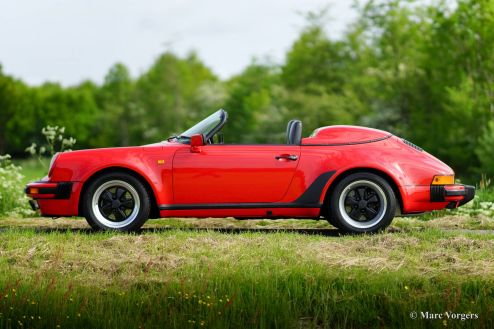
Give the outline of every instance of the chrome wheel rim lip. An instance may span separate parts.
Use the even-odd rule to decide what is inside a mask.
[[[351,183],[345,187],[340,195],[338,204],[339,206],[339,211],[342,217],[345,222],[353,227],[361,229],[367,229],[374,226],[380,222],[384,217],[387,207],[387,198],[385,193],[383,189],[377,184],[371,181],[365,180],[359,180]],[[367,221],[358,221],[351,218],[346,209],[345,204],[345,200],[349,193],[357,187],[364,187],[372,189],[378,196],[380,202],[379,206],[380,206],[378,214],[372,219]]]
[[[140,199],[137,190],[130,184],[124,181],[120,180],[113,180],[106,182],[99,186],[93,195],[92,200],[92,211],[98,222],[107,227],[116,229],[125,227],[134,221],[138,215],[140,207]],[[105,190],[115,187],[119,187],[125,189],[130,194],[133,199],[134,203],[134,208],[133,206],[132,211],[128,216],[128,217],[121,221],[112,221],[107,219],[102,213],[100,209],[99,200],[103,192],[107,191]]]

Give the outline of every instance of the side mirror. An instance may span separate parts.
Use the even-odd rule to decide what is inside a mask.
[[[201,146],[205,145],[204,144],[204,138],[202,134],[194,134],[196,135],[192,135],[190,140],[191,152],[196,153],[200,153],[201,151]]]

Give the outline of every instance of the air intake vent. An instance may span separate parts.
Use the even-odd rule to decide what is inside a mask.
[[[420,147],[404,139],[402,139],[403,142],[409,146],[419,151],[423,151],[424,150]]]

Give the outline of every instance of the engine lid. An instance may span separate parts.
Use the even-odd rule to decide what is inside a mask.
[[[310,137],[302,139],[302,145],[318,144],[339,145],[358,144],[367,143],[384,139],[393,135],[388,132],[371,128],[355,126],[337,125],[333,126],[329,126],[318,128],[312,133]]]

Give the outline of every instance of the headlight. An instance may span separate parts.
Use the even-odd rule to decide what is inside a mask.
[[[432,185],[450,185],[454,184],[455,178],[454,180],[454,175],[435,175],[431,184]]]
[[[54,165],[55,162],[59,155],[59,152],[58,152],[52,157],[49,167],[48,177],[51,177]]]

